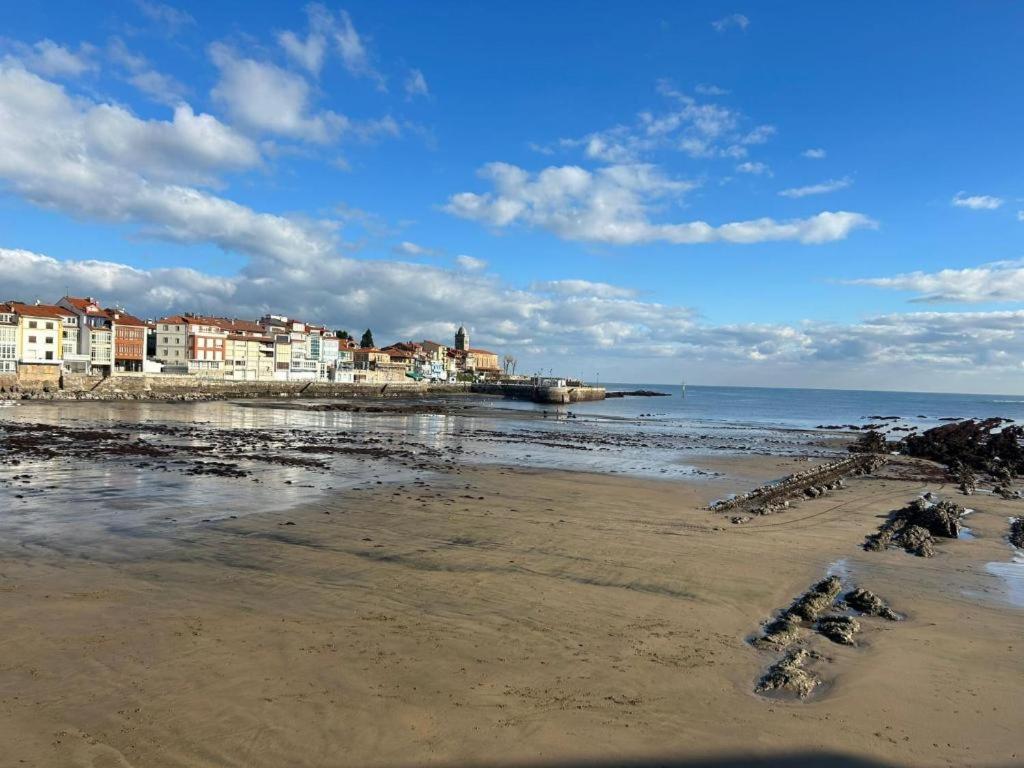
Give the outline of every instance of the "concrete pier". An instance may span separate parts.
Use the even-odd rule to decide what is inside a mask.
[[[534,402],[546,404],[570,404],[576,402],[600,400],[605,399],[606,391],[603,387],[573,386],[541,386],[530,384],[489,383],[474,383],[470,390],[477,393],[498,395],[513,399],[530,400]]]

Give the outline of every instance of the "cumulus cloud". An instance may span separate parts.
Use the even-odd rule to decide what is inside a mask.
[[[81,44],[76,52],[49,39],[45,39],[30,45],[19,42],[9,43],[12,58],[25,68],[38,74],[50,77],[76,77],[98,68],[94,58],[95,50],[91,45]]]
[[[821,243],[845,238],[854,229],[877,226],[867,215],[851,212],[823,212],[809,218],[778,222],[769,217],[714,226],[702,221],[679,223],[654,223],[649,217],[652,206],[660,200],[677,198],[694,187],[694,183],[670,179],[653,166],[645,164],[608,166],[592,172],[576,166],[549,167],[535,174],[508,163],[491,163],[480,169],[480,175],[492,184],[494,191],[482,193],[463,192],[450,197],[445,210],[454,215],[498,228],[519,224],[549,231],[563,239],[626,245],[659,241],[677,244],[718,242],[751,243],[779,240],[793,240],[804,243]]]
[[[348,118],[330,111],[314,112],[311,107],[311,90],[308,82],[302,77],[270,63],[243,57],[224,44],[216,43],[211,46],[210,54],[220,73],[220,78],[211,93],[212,97],[227,110],[234,121],[250,130],[264,131],[310,142],[325,143],[335,140],[349,125]]]
[[[107,303],[123,303],[134,313],[149,317],[190,310],[253,318],[271,310],[339,327],[372,327],[380,340],[450,338],[461,321],[472,326],[476,342],[538,362],[560,356],[603,360],[601,371],[617,364],[623,372],[652,359],[672,360],[668,369],[678,372],[680,365],[721,366],[772,377],[791,370],[795,381],[806,382],[831,369],[837,383],[848,382],[850,374],[882,376],[885,383],[910,381],[910,374],[924,372],[918,381],[940,381],[938,389],[965,370],[983,377],[983,387],[1005,371],[1008,381],[1019,375],[1024,354],[1024,310],[956,313],[924,312],[879,315],[849,324],[707,324],[691,308],[641,300],[630,289],[582,280],[560,280],[519,288],[490,275],[427,265],[330,256],[288,267],[257,262],[230,276],[215,276],[188,269],[145,270],[104,261],[62,261],[30,251],[0,248],[0,274],[5,274],[4,298],[54,300],[65,291],[97,296]]]
[[[738,13],[734,13],[711,22],[711,25],[717,32],[722,33],[732,28],[736,28],[742,30],[746,30],[750,23],[749,19],[745,16]]]
[[[417,96],[429,96],[429,89],[425,77],[420,69],[411,69],[405,81],[405,90],[408,97],[411,98]]]
[[[848,187],[852,184],[852,180],[848,176],[841,179],[832,179],[816,184],[792,188],[781,190],[778,195],[791,198],[800,198],[813,195],[825,194],[843,189]]]
[[[254,167],[262,161],[254,143],[208,114],[197,114],[185,103],[176,108],[172,121],[141,120],[120,106],[70,97],[63,87],[8,63],[0,63],[0,177],[6,189],[30,202],[80,218],[137,224],[142,235],[186,243],[209,243],[259,259],[288,262],[325,255],[336,246],[334,222],[308,221],[255,211],[199,188],[218,184],[222,173]]]
[[[826,149],[821,148],[810,148],[802,151],[802,156],[809,159],[824,159],[827,155]]]
[[[945,269],[931,273],[919,271],[887,277],[869,278],[844,281],[848,284],[863,285],[910,292],[918,294],[913,300],[920,302],[947,302],[970,303],[993,302],[1024,302],[1024,261],[1001,261],[970,268],[956,269]]]
[[[468,255],[463,254],[455,256],[455,261],[458,267],[466,271],[475,272],[484,270],[487,266],[487,261]]]
[[[956,207],[961,207],[976,210],[996,210],[1004,204],[1004,200],[998,197],[983,195],[974,195],[968,196],[965,192],[960,191],[951,199],[951,204]]]

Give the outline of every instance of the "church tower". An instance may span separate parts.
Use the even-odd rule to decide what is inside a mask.
[[[455,335],[455,349],[461,351],[467,351],[469,348],[469,336],[464,326],[460,326]]]

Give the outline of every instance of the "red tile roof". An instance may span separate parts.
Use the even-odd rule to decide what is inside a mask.
[[[41,317],[62,318],[74,315],[67,309],[53,305],[40,304],[36,305],[31,305],[18,302],[10,302],[11,311],[17,314],[32,317]]]

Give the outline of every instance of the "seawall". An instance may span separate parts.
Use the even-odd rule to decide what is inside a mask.
[[[312,381],[236,381],[210,377],[158,374],[120,373],[105,377],[65,373],[57,378],[47,377],[4,377],[0,382],[0,399],[6,396],[22,399],[40,399],[125,400],[142,399],[165,400],[203,400],[241,398],[305,397],[309,398],[382,397],[417,397],[467,394],[472,391],[469,383],[445,384],[430,384],[415,381],[382,383],[339,383]]]

